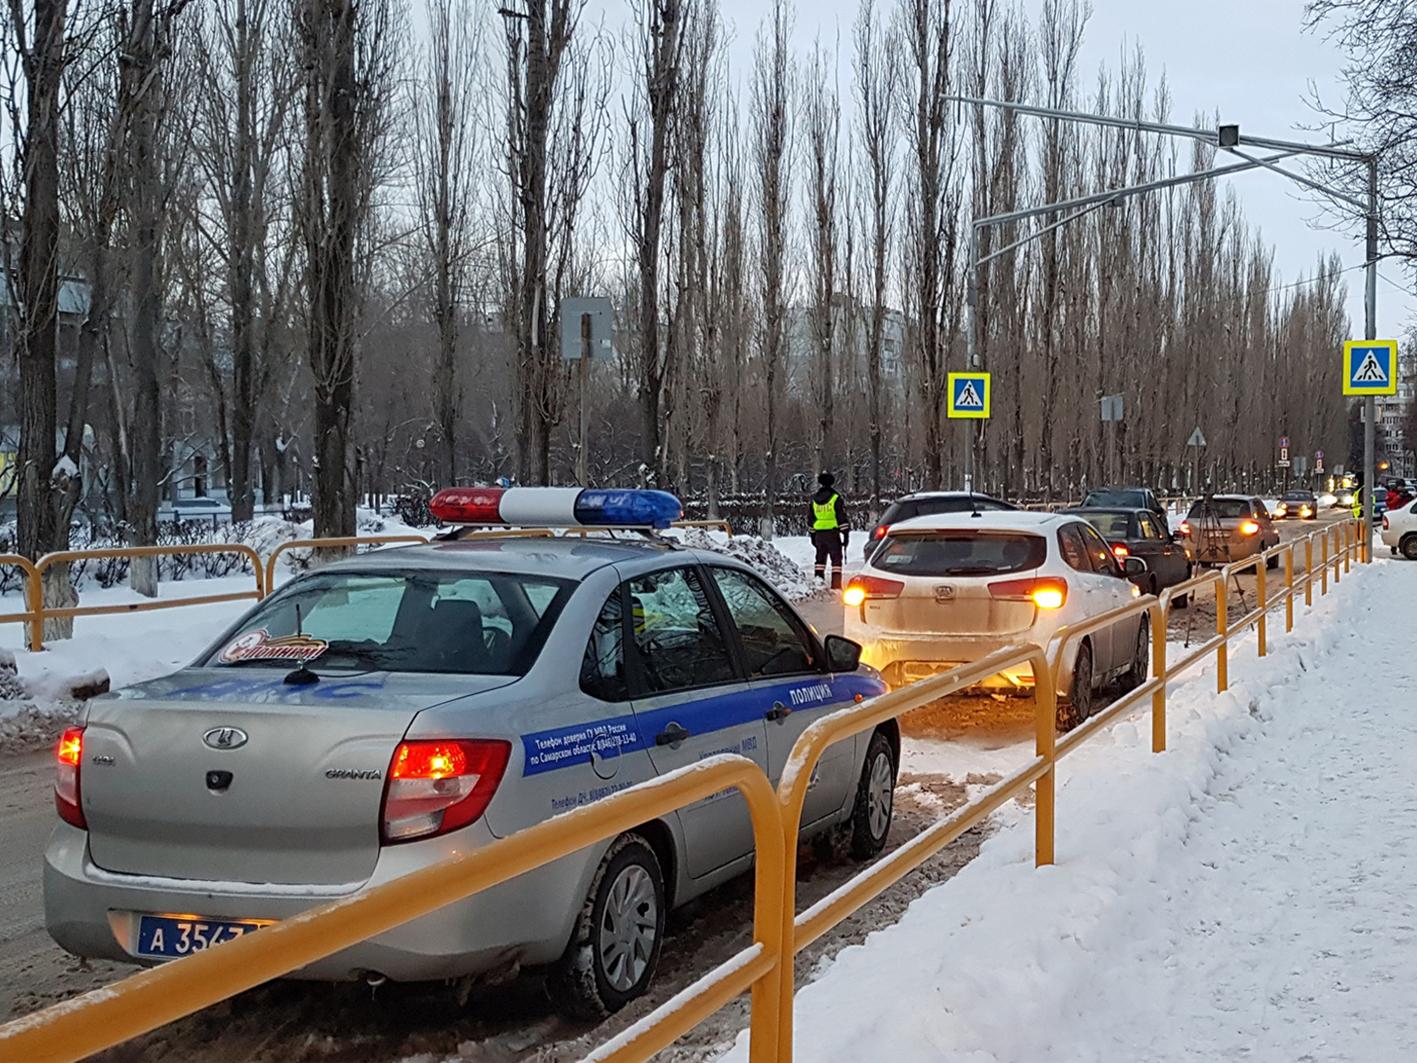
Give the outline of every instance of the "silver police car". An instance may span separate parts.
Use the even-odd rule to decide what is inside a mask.
[[[567,537],[450,539],[347,559],[298,578],[258,605],[186,670],[94,699],[60,744],[56,798],[61,820],[47,849],[44,885],[47,928],[73,954],[148,964],[182,956],[412,871],[710,755],[730,750],[755,760],[775,782],[800,732],[821,715],[885,689],[854,643],[832,635],[823,643],[772,587],[726,555],[683,549],[664,539]],[[741,794],[721,793],[298,971],[303,978],[431,980],[549,965],[547,984],[563,1012],[583,1017],[603,1016],[644,992],[658,960],[666,912],[749,868],[753,859],[751,823]],[[899,734],[889,726],[830,749],[807,796],[804,835],[841,827],[858,859],[880,851],[890,826]]]

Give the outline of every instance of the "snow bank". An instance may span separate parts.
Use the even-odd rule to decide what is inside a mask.
[[[732,556],[753,567],[791,601],[799,601],[809,597],[821,589],[821,584],[815,584],[805,575],[801,566],[777,548],[775,544],[752,535],[736,535],[732,537],[696,528],[678,530],[679,537],[685,546],[694,549],[709,550]]]
[[[1342,759],[1329,760],[1324,748],[1368,699],[1349,694],[1357,663],[1386,639],[1394,651],[1417,631],[1417,568],[1380,563],[1359,571],[1297,619],[1291,635],[1272,623],[1271,656],[1256,660],[1253,634],[1233,649],[1230,691],[1215,695],[1213,664],[1171,688],[1167,753],[1150,753],[1148,720],[1140,713],[1083,746],[1059,765],[1056,866],[1034,869],[1032,815],[1019,816],[997,833],[956,877],[920,898],[900,921],[844,952],[796,998],[796,1058],[821,1063],[885,1059],[900,1063],[1239,1058],[1403,1058],[1417,976],[1406,959],[1413,939],[1409,871],[1417,871],[1417,834],[1398,762],[1417,739],[1417,720],[1387,697],[1404,728],[1374,727],[1368,744],[1343,742]],[[1343,788],[1316,794],[1318,778],[1346,772],[1353,779],[1394,777],[1391,794],[1371,807],[1407,828],[1389,841],[1373,831],[1363,846],[1343,845],[1349,821],[1363,817],[1343,808]],[[1383,919],[1367,913],[1375,861],[1395,863]],[[1318,882],[1302,911],[1290,919],[1296,876]],[[1380,1050],[1350,1053],[1344,1037],[1366,1027]],[[1299,872],[1335,849],[1341,854],[1330,875]],[[1386,1010],[1347,990],[1373,983]],[[1417,680],[1417,664],[1407,648],[1402,677]],[[1395,771],[1375,773],[1364,762],[1392,759]],[[747,1060],[746,1034],[725,1060]],[[1246,860],[1255,850],[1269,850],[1269,858]],[[1256,776],[1254,791],[1234,790]],[[1399,679],[1390,690],[1412,689]]]

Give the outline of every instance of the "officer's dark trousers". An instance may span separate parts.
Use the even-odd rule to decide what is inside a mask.
[[[830,560],[832,567],[831,585],[833,589],[840,589],[842,579],[843,551],[841,534],[838,530],[812,531],[811,537],[815,547],[815,574],[817,579],[824,579],[828,560]]]

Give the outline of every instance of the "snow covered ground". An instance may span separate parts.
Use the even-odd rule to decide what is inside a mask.
[[[1161,1060],[1393,1060],[1411,1058],[1417,978],[1411,950],[1417,939],[1417,817],[1408,769],[1417,734],[1409,691],[1417,684],[1417,565],[1380,560],[1299,616],[1293,634],[1271,633],[1271,656],[1256,660],[1253,635],[1233,650],[1230,691],[1215,695],[1213,666],[1172,688],[1168,752],[1150,753],[1146,720],[1124,721],[1060,764],[1056,866],[1034,869],[1031,816],[1014,811],[970,866],[917,901],[899,922],[847,950],[796,998],[796,1058],[821,1063],[888,1058],[892,1063]],[[747,1060],[745,1037],[725,1059]]]

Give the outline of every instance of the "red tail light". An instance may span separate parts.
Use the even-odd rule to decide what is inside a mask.
[[[875,529],[871,537],[878,540],[884,538],[889,529],[889,525],[883,524]]]
[[[66,728],[57,745],[57,772],[55,784],[55,799],[57,812],[64,821],[78,828],[86,830],[87,826],[81,805],[80,776],[80,767],[83,751],[83,726]]]
[[[392,758],[383,803],[381,833],[386,844],[446,833],[471,823],[483,814],[502,779],[510,754],[510,743],[498,740],[445,740],[411,741],[400,743]]]
[[[1390,526],[1388,517],[1385,512],[1382,519],[1382,526],[1384,530],[1390,530]]]
[[[1112,544],[1112,553],[1119,559],[1123,559],[1129,556],[1129,551],[1128,547],[1121,543]]]
[[[1245,521],[1240,527],[1241,533],[1247,536],[1257,534],[1260,529],[1259,523],[1252,521]]]
[[[1040,577],[991,582],[988,586],[992,597],[1002,600],[1031,601],[1041,609],[1059,609],[1067,600],[1067,584],[1064,579],[1055,577]]]
[[[904,588],[904,583],[900,581],[870,576],[856,576],[848,584],[843,593],[843,602],[849,606],[858,606],[868,599],[896,599]]]

